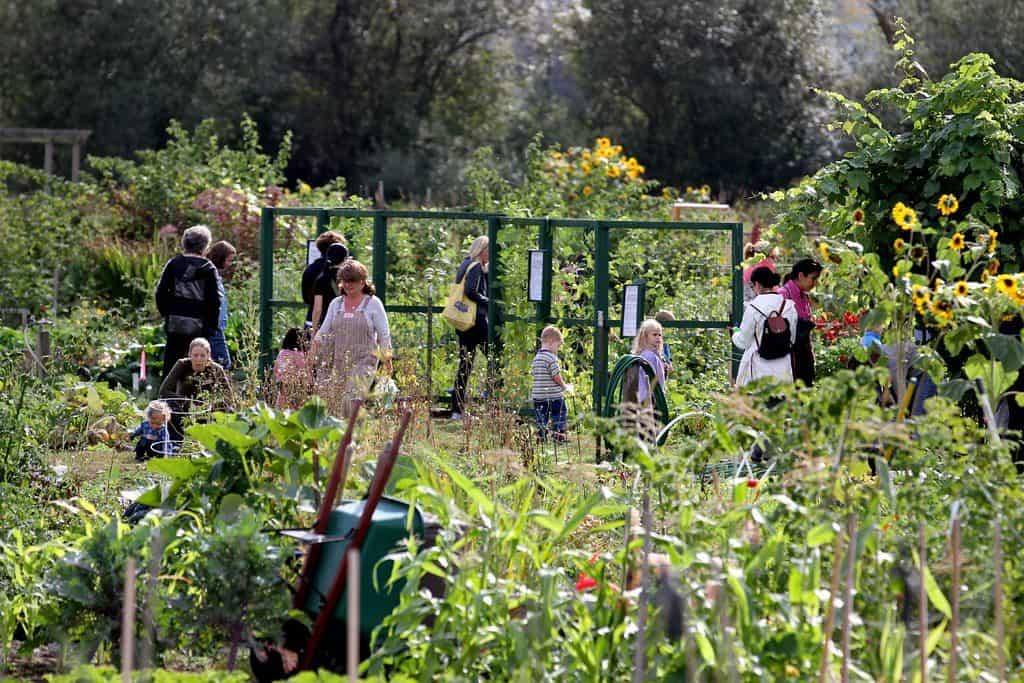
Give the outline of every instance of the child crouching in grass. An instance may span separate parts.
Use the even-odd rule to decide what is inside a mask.
[[[540,332],[541,347],[533,359],[531,368],[533,379],[531,396],[538,428],[538,436],[541,441],[547,441],[549,422],[556,441],[564,442],[567,438],[565,433],[567,414],[567,410],[564,397],[567,392],[571,393],[572,385],[566,383],[561,375],[557,352],[563,341],[563,335],[556,326],[547,326]]]
[[[170,439],[167,424],[171,416],[171,408],[165,401],[155,400],[148,405],[145,412],[145,419],[133,433],[132,437],[140,437],[135,447],[135,460],[140,463],[155,456],[160,457],[170,454]],[[156,444],[163,444],[159,447],[162,452],[158,452],[153,449]]]

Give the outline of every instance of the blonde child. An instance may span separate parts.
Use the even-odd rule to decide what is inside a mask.
[[[541,347],[533,359],[531,368],[533,379],[533,384],[531,393],[538,430],[538,436],[541,441],[547,441],[549,425],[556,441],[566,441],[565,433],[567,412],[564,396],[572,391],[572,385],[566,383],[561,375],[557,352],[563,341],[563,335],[556,326],[547,326],[542,331],[540,337]]]
[[[142,462],[156,456],[160,457],[170,454],[170,440],[167,425],[171,415],[171,408],[165,401],[155,400],[148,405],[145,411],[145,419],[133,433],[132,437],[140,437],[135,447],[135,461]],[[158,452],[153,449],[156,444],[162,444],[159,448],[162,452]]]
[[[663,346],[663,330],[661,324],[655,319],[646,319],[641,324],[633,343],[632,352],[646,360],[654,370],[654,384],[652,385],[647,376],[646,372],[640,371],[637,397],[637,401],[642,404],[646,402],[652,397],[655,386],[665,384],[665,366],[661,357]]]

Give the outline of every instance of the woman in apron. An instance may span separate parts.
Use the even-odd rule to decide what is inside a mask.
[[[314,340],[312,352],[317,392],[325,401],[332,413],[348,416],[352,401],[366,396],[371,389],[379,363],[383,363],[385,373],[391,374],[391,343],[388,319],[382,303],[374,294],[375,288],[367,282],[368,273],[366,267],[357,261],[350,259],[343,263],[338,272],[342,295],[332,301]]]

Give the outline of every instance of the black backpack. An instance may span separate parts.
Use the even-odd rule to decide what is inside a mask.
[[[765,318],[761,339],[758,341],[756,333],[755,340],[759,355],[766,360],[772,360],[782,358],[790,354],[792,347],[792,341],[789,321],[785,319],[782,314],[786,301],[784,297],[778,310],[773,310],[767,315],[755,307],[751,307]]]

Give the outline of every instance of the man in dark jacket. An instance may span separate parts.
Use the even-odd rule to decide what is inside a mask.
[[[315,283],[324,270],[331,265],[326,258],[329,247],[333,244],[345,245],[345,239],[343,235],[334,231],[326,231],[318,236],[315,243],[321,256],[312,263],[307,266],[302,275],[301,286],[303,301],[307,304],[306,327],[312,327],[314,301],[316,293],[315,288]],[[321,310],[326,311],[327,301]]]
[[[475,354],[478,347],[483,347],[484,355],[487,356],[488,324],[487,312],[489,304],[488,281],[485,269],[489,260],[489,241],[487,236],[479,236],[471,245],[467,256],[457,268],[455,279],[456,283],[464,279],[464,291],[466,297],[477,304],[475,323],[472,327],[464,331],[457,331],[459,346],[459,363],[452,395],[452,419],[461,420],[465,411],[467,383],[472,371]]]
[[[183,234],[181,242],[183,253],[175,256],[167,262],[156,289],[155,297],[158,310],[164,318],[167,341],[164,353],[164,376],[170,371],[176,361],[187,356],[190,343],[198,337],[209,338],[218,331],[218,319],[220,308],[220,293],[218,289],[216,267],[202,255],[211,242],[211,235],[207,226],[197,225],[187,229]]]

